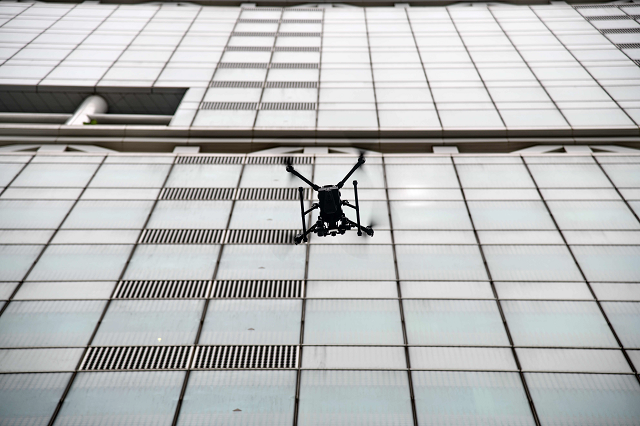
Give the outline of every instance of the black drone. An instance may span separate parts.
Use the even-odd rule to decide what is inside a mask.
[[[287,164],[286,171],[296,176],[305,182],[314,190],[318,192],[319,203],[312,204],[311,208],[305,211],[304,206],[303,188],[299,187],[300,200],[303,232],[297,235],[294,240],[296,245],[303,241],[308,242],[307,235],[312,232],[321,237],[329,235],[345,234],[346,231],[356,227],[358,236],[362,236],[363,230],[368,236],[373,236],[374,232],[371,226],[363,227],[360,224],[360,215],[357,188],[357,181],[353,180],[355,201],[355,206],[351,204],[346,200],[340,200],[340,190],[344,185],[347,180],[365,161],[365,157],[361,154],[357,162],[345,177],[336,185],[326,185],[321,187],[310,181],[295,170],[291,164]],[[320,209],[320,213],[315,224],[306,230],[305,216],[318,208]],[[357,223],[354,222],[347,218],[342,209],[342,206],[348,206],[356,210]]]

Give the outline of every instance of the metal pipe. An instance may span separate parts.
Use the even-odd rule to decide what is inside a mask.
[[[89,120],[94,120],[99,124],[129,124],[152,125],[168,125],[173,117],[172,115],[155,115],[133,114],[108,114],[96,113],[94,114],[88,114]]]
[[[22,113],[0,112],[0,123],[43,123],[62,124],[72,117],[72,114],[40,113]]]
[[[108,112],[108,104],[101,96],[93,95],[86,98],[76,110],[72,117],[66,121],[65,125],[82,125],[90,121],[89,115],[104,113]]]

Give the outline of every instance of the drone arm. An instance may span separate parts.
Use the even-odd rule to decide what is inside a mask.
[[[337,185],[338,188],[342,188],[347,180],[351,177],[351,176],[361,165],[365,163],[365,157],[361,155],[358,159],[358,161],[352,168],[342,181],[340,181]]]
[[[317,226],[317,223],[311,227],[307,230],[300,234],[295,237],[295,243],[296,245],[300,243],[303,239],[306,243],[308,240],[306,236],[312,232],[314,232],[318,225]]]
[[[306,233],[305,235],[306,225],[305,218],[304,199],[303,192],[304,194],[304,189],[301,187],[299,187],[300,204],[301,210],[302,226],[302,230],[303,232],[302,237],[305,242],[307,242]]]
[[[311,207],[311,208],[303,212],[303,215],[307,215],[308,214],[317,208],[319,208],[319,204],[318,203],[314,203]]]
[[[355,203],[355,207],[357,219],[358,232],[358,236],[361,236],[362,234],[360,222],[360,218],[359,205],[358,199],[357,184],[358,184],[357,180],[354,180],[353,183],[354,187]]]
[[[292,165],[288,165],[286,169],[287,172],[291,173],[299,178],[309,185],[312,188],[317,191],[321,188],[320,187],[312,182],[310,181],[294,169]]]
[[[357,228],[360,232],[359,233],[358,235],[361,235],[360,231],[361,232],[363,232],[370,236],[374,236],[374,230],[370,227],[372,226],[363,227],[354,222],[347,218],[345,220],[353,227]]]

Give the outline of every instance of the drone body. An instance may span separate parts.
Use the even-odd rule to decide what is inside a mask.
[[[357,181],[353,180],[355,200],[355,206],[351,204],[346,200],[341,200],[340,190],[346,181],[365,161],[364,157],[361,155],[358,160],[357,164],[352,168],[345,178],[336,185],[326,185],[321,187],[313,183],[300,174],[288,163],[286,170],[301,179],[313,189],[318,192],[318,197],[319,203],[314,203],[311,208],[305,211],[304,207],[303,188],[299,187],[302,222],[303,232],[295,237],[295,243],[298,244],[303,241],[308,242],[307,235],[312,232],[321,237],[329,235],[335,236],[338,234],[343,234],[348,230],[355,228],[358,230],[358,235],[361,236],[363,231],[369,236],[373,236],[374,232],[371,226],[363,227],[360,224],[360,220],[359,205],[357,191]],[[316,209],[320,210],[316,223],[307,230],[306,225],[305,216]],[[357,223],[354,222],[347,218],[341,206],[347,206],[356,210]]]

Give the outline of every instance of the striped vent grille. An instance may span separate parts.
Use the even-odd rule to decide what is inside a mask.
[[[616,15],[612,16],[589,16],[583,17],[587,20],[590,21],[611,20],[624,20],[633,19],[629,16],[625,15]]]
[[[252,102],[203,102],[201,106],[201,110],[256,110],[259,104]]]
[[[293,244],[295,235],[299,231],[295,230],[269,230],[261,229],[257,230],[253,229],[235,229],[227,231],[226,244]]]
[[[286,369],[297,368],[298,364],[299,350],[299,346],[200,346],[195,349],[194,360],[194,364],[192,368],[197,369]]]
[[[616,44],[616,48],[617,47],[620,49],[633,49],[640,48],[640,43],[627,43],[623,44]]]
[[[225,50],[228,51],[271,51],[273,47],[265,46],[227,46]]]
[[[304,292],[304,282],[301,280],[240,280],[236,281],[230,280],[223,280],[214,282],[212,297],[215,298],[301,298]]]
[[[603,29],[599,30],[601,33],[606,34],[625,34],[636,33],[640,33],[640,28],[624,28],[622,29]]]
[[[276,69],[317,69],[319,68],[319,64],[317,63],[271,63],[269,68]]]
[[[248,156],[247,159],[246,164],[278,164],[280,165],[287,164],[288,161],[292,164],[312,164],[313,160],[313,157],[307,156],[294,156],[290,157],[276,156]]]
[[[209,87],[216,88],[263,88],[263,82],[255,81],[213,81]]]
[[[279,32],[278,35],[280,37],[321,37],[321,33],[317,32]]]
[[[228,69],[247,68],[260,69],[264,69],[268,68],[268,63],[261,62],[257,63],[233,63],[228,62],[224,63],[219,63],[218,68]]]
[[[224,234],[224,230],[216,229],[144,229],[139,240],[139,244],[212,244],[221,243]]]
[[[299,200],[298,188],[239,188],[237,196],[237,200]],[[303,195],[305,199],[309,199],[312,194],[312,189],[305,189]]]
[[[162,200],[229,200],[233,199],[235,188],[163,188],[159,199]]]
[[[242,164],[244,157],[240,156],[179,156],[177,159],[176,164]]]
[[[273,32],[234,32],[230,34],[232,35],[230,36],[242,37],[275,37],[277,33]]]
[[[128,347],[90,347],[81,365],[80,370],[85,371],[135,370],[160,370],[185,369],[188,367],[193,350],[193,347],[185,346],[132,346]]]
[[[260,109],[263,110],[316,110],[316,103],[304,102],[275,102],[273,103],[260,103]]]
[[[318,82],[267,82],[265,85],[266,88],[318,88]]]
[[[277,46],[273,49],[276,51],[281,51],[302,52],[320,52],[320,47],[316,47],[294,46],[288,46],[290,47],[284,46]]]
[[[204,280],[173,280],[169,281],[155,280],[128,280],[126,281],[121,281],[116,289],[114,296],[115,299],[143,299],[168,298],[172,299],[193,298],[207,298],[212,282]]]

